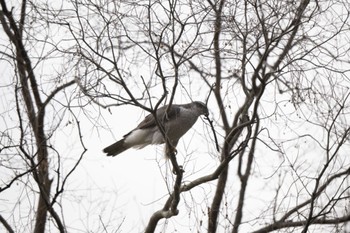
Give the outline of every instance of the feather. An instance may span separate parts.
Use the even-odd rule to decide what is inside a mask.
[[[128,149],[130,148],[126,146],[124,142],[124,139],[122,139],[111,145],[103,149],[103,152],[108,154],[106,155],[109,156],[115,156],[119,154]]]
[[[200,115],[208,115],[208,109],[204,103],[196,101],[188,104],[180,105],[173,104],[170,108],[166,105],[156,110],[156,118],[164,127],[165,138],[166,136],[175,151],[179,140],[195,123]],[[140,149],[152,144],[161,144],[165,142],[164,137],[158,126],[155,118],[153,114],[148,114],[145,118],[136,128],[125,135],[123,139],[107,147],[103,151],[109,156],[114,156],[130,148],[135,148]]]
[[[180,111],[180,109],[178,105],[172,105],[168,112],[167,116],[165,116],[166,111],[168,106],[166,105],[157,110],[156,115],[158,120],[164,123],[174,119],[179,115]],[[153,115],[151,114],[150,114],[145,117],[145,119],[136,127],[139,129],[143,129],[152,127],[156,127],[157,125],[156,121]]]

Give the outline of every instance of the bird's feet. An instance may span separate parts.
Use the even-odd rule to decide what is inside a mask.
[[[175,156],[177,155],[177,151],[176,147],[175,147],[171,145],[167,146],[166,145],[166,150],[165,152],[167,157],[170,158],[171,156]]]
[[[180,173],[184,173],[184,170],[182,165],[179,165],[178,167],[178,171],[180,171]],[[172,173],[173,172],[174,175],[178,175],[177,168],[176,170],[174,166]]]

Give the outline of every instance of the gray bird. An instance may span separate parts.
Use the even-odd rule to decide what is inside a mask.
[[[180,105],[172,104],[166,117],[165,114],[168,106],[166,105],[160,108],[156,112],[156,114],[158,121],[162,122],[164,127],[165,133],[174,149],[172,150],[176,151],[175,147],[177,146],[179,140],[195,123],[200,115],[208,116],[208,110],[205,104],[201,102],[196,101],[191,103]],[[164,137],[159,128],[153,115],[149,113],[145,118],[138,126],[127,134],[122,139],[103,149],[103,153],[107,153],[107,156],[115,156],[130,148],[135,148],[140,149],[152,144],[161,144],[165,143]],[[169,152],[167,147],[166,149],[166,154]]]

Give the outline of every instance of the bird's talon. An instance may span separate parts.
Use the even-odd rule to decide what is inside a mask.
[[[178,170],[181,172],[179,173],[184,173],[184,170],[182,165],[179,165],[178,167],[179,169]],[[176,168],[175,170],[175,166],[172,171],[174,175],[179,175],[177,174],[177,170]]]
[[[177,154],[177,150],[174,146],[170,145],[170,146],[166,148],[166,154],[168,157],[172,156],[176,156]]]
[[[179,169],[183,174],[184,170],[182,165],[179,165]]]

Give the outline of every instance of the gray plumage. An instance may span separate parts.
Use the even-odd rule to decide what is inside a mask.
[[[196,101],[188,104],[179,105],[173,104],[168,111],[167,117],[165,114],[168,106],[166,105],[160,108],[156,112],[157,120],[163,123],[165,132],[172,146],[176,147],[180,138],[194,125],[200,115],[208,115],[208,110],[205,104],[201,102]],[[163,135],[159,129],[153,115],[149,113],[145,118],[138,126],[127,134],[122,139],[103,149],[103,153],[107,153],[107,156],[115,156],[130,148],[136,148],[140,149],[148,145],[155,144],[161,144],[165,142]]]

